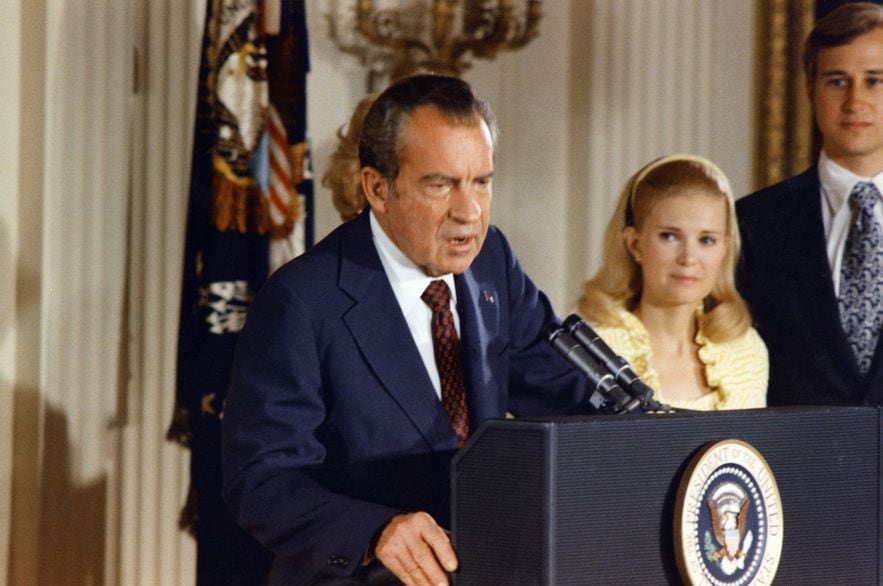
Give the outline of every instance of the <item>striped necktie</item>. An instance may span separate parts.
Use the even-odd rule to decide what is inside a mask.
[[[458,438],[458,448],[463,446],[469,434],[469,421],[463,372],[461,362],[460,344],[450,307],[450,290],[444,280],[436,280],[431,282],[420,298],[429,306],[432,312],[432,322],[431,326],[435,358],[440,379],[442,404],[448,414],[451,426]]]
[[[847,237],[841,267],[839,306],[842,325],[855,355],[862,375],[867,374],[874,354],[883,322],[883,228],[874,216],[873,211],[875,205],[880,198],[880,193],[871,182],[859,182],[851,191],[850,200],[855,210],[855,217]]]

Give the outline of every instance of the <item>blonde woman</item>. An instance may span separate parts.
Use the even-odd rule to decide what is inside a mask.
[[[585,284],[578,310],[614,351],[627,360],[645,383],[655,390],[656,399],[673,407],[698,410],[722,410],[765,406],[768,375],[768,357],[765,345],[751,325],[750,315],[734,284],[735,265],[740,251],[732,190],[723,172],[709,160],[689,155],[671,155],[653,161],[633,175],[627,183],[605,234],[603,263],[596,275]]]
[[[342,221],[353,219],[367,206],[367,201],[361,186],[361,181],[359,157],[359,145],[364,116],[377,97],[377,94],[369,94],[360,101],[353,113],[348,124],[345,133],[343,128],[339,129],[337,133],[339,143],[331,158],[330,166],[323,176],[322,185],[332,191],[332,202],[340,215]]]

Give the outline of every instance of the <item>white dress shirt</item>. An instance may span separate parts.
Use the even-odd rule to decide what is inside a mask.
[[[883,172],[873,177],[861,177],[834,162],[822,151],[818,165],[821,188],[822,217],[827,245],[827,255],[831,269],[835,293],[839,298],[839,288],[842,259],[848,234],[854,215],[848,204],[849,196],[856,183],[866,181],[874,183],[878,190],[883,194]],[[883,206],[879,201],[874,209],[875,218],[883,226]]]
[[[431,328],[432,313],[430,307],[420,298],[427,286],[433,281],[439,279],[445,280],[451,292],[451,307],[456,329],[459,335],[459,317],[456,307],[456,291],[453,274],[448,274],[438,277],[429,277],[395,245],[380,225],[371,210],[370,223],[373,240],[386,274],[436,392],[440,399],[441,394],[440,379],[435,359]]]

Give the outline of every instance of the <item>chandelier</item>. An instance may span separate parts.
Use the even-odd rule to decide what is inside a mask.
[[[538,36],[542,10],[542,0],[453,0],[393,1],[355,0],[354,43],[347,47],[342,46],[332,22],[332,35],[344,51],[359,54],[364,62],[370,64],[373,75],[382,74],[388,75],[391,81],[422,70],[456,76],[460,75],[471,66],[473,58],[494,59],[499,52],[521,48]]]

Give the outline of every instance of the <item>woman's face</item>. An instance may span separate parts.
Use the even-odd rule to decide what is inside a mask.
[[[663,197],[654,203],[640,228],[626,227],[624,234],[628,250],[639,262],[642,271],[643,285],[640,303],[663,307],[689,306],[694,307],[711,292],[718,278],[729,244],[727,233],[727,206],[724,198],[698,190],[689,190],[677,194]]]

